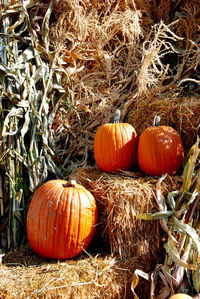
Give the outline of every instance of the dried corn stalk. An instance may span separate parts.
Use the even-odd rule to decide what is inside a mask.
[[[61,100],[70,105],[70,102],[62,83],[64,79],[66,87],[68,83],[68,76],[65,70],[56,63],[57,59],[52,50],[49,38],[49,20],[51,15],[53,2],[45,9],[42,4],[27,1],[17,2],[13,5],[7,4],[5,0],[2,6],[2,29],[0,35],[0,70],[1,78],[0,113],[1,117],[0,130],[0,167],[1,177],[0,192],[1,218],[0,229],[1,233],[0,246],[7,249],[18,246],[23,242],[25,234],[25,217],[27,208],[31,193],[46,180],[49,173],[57,177],[62,177],[62,172],[56,165],[54,160],[55,156],[55,142],[52,135],[51,127],[57,108],[56,103]],[[37,16],[37,11],[43,8],[43,18]]]
[[[192,147],[185,160],[185,165],[183,175],[183,182],[182,187],[178,190],[168,193],[167,199],[165,199],[160,191],[160,183],[157,186],[157,202],[160,210],[161,211],[155,214],[137,215],[137,217],[148,220],[156,219],[160,219],[160,223],[162,227],[166,232],[168,238],[164,246],[166,252],[164,264],[157,266],[151,277],[152,281],[151,298],[156,298],[161,299],[168,298],[172,293],[187,292],[194,295],[200,292],[200,229],[199,223],[200,180],[199,155],[200,151],[199,144],[199,137],[196,142]],[[166,177],[162,176],[160,182]]]

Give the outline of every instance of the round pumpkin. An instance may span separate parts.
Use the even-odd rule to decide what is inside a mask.
[[[120,112],[121,111],[117,110],[115,116],[114,123],[107,123],[99,127],[95,135],[94,146],[94,153],[95,161],[98,166],[102,171],[107,172],[116,172],[120,170],[126,170],[134,167],[136,161],[137,141],[138,141],[137,134],[134,128],[130,124],[126,123],[119,123]]]
[[[82,252],[88,246],[92,239],[95,232],[95,227],[97,223],[97,206],[94,198],[92,194],[82,186],[73,181],[57,180],[50,180],[42,185],[36,192],[33,197],[30,204],[27,215],[27,234],[30,245],[35,252],[40,255],[48,258],[61,259],[66,259],[74,257]]]
[[[192,299],[192,297],[188,295],[183,293],[178,293],[180,294],[176,294],[170,297],[169,299]]]
[[[138,145],[137,156],[139,166],[142,171],[148,175],[152,175],[159,176],[165,173],[172,174],[176,172],[180,167],[182,163],[184,155],[184,151],[181,139],[179,135],[176,130],[169,126],[163,126],[159,125],[160,119],[159,117],[155,117],[153,126],[148,128],[143,131],[139,139]]]

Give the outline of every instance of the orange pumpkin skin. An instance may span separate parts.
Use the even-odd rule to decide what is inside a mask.
[[[177,132],[172,127],[166,126],[153,126],[144,130],[139,138],[137,154],[138,163],[141,170],[145,173],[149,175],[159,176],[165,173],[172,174],[176,172],[180,167],[182,163],[184,156],[184,151],[181,139]]]
[[[116,172],[120,170],[125,170],[134,167],[136,160],[137,143],[138,141],[137,134],[134,128],[130,124],[126,123],[108,123],[99,127],[95,135],[94,146],[94,155],[96,163],[101,170],[105,172]]]
[[[92,239],[95,232],[95,227],[97,223],[97,208],[95,200],[92,194],[82,186],[78,184],[74,186],[66,186],[67,181],[61,180],[50,180],[41,186],[34,195],[31,201],[27,215],[27,234],[30,245],[36,253],[47,258],[62,259],[66,259],[74,257],[81,253],[88,246]]]
[[[176,294],[170,297],[169,299],[192,299],[192,297],[186,294],[180,293],[178,294]]]

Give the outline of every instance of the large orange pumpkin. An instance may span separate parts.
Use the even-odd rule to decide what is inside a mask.
[[[84,247],[85,250],[93,238],[95,227],[97,223],[97,208],[95,200],[92,194],[82,186],[73,181],[68,182],[64,180],[50,180],[41,186],[34,195],[31,201],[27,216],[27,233],[29,242],[33,250],[40,255],[48,258],[65,259],[74,257],[82,252]]]
[[[139,139],[138,146],[137,157],[139,166],[142,171],[147,174],[152,175],[157,175],[159,176],[165,173],[172,174],[176,172],[180,167],[182,163],[184,155],[184,151],[181,139],[176,130],[171,127],[167,126],[160,126],[159,123],[160,120],[159,117],[155,117],[153,126],[148,128],[143,131]]]
[[[107,172],[115,172],[120,170],[125,170],[134,167],[136,161],[137,141],[138,141],[137,134],[134,128],[130,124],[126,123],[119,123],[120,112],[118,109],[115,116],[114,123],[107,123],[99,127],[95,135],[94,146],[94,155],[96,163],[101,170]]]
[[[192,297],[188,295],[183,293],[178,293],[180,294],[176,294],[170,297],[169,299],[192,299]]]

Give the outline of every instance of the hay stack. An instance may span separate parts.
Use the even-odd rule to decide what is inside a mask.
[[[112,257],[94,256],[89,257],[85,255],[80,256],[79,258],[62,262],[46,260],[36,255],[29,249],[11,252],[6,255],[3,259],[3,262],[0,267],[1,271],[0,278],[0,288],[1,298],[10,298],[14,299],[31,298],[95,298],[131,298],[130,287],[128,291],[128,285],[131,277],[130,272]]]
[[[160,255],[162,251],[162,240],[163,232],[160,227],[159,221],[146,221],[138,219],[134,215],[133,208],[137,214],[142,213],[158,211],[157,204],[155,199],[156,193],[156,186],[158,179],[149,177],[133,178],[118,174],[108,174],[101,172],[98,168],[86,167],[75,170],[77,171],[71,176],[88,189],[94,196],[97,202],[99,210],[99,227],[97,232],[110,246],[112,254],[123,260],[131,259],[136,268],[146,271],[151,271],[160,260]],[[168,177],[162,184],[162,191],[164,195],[169,191],[176,190],[178,184],[176,180]]]
[[[60,262],[61,261],[49,260],[41,257],[33,253],[33,251],[28,247],[21,250],[17,250],[7,253],[0,264],[0,297],[8,299],[41,298],[68,298],[73,299],[77,298],[81,299],[90,298],[114,299],[118,298],[129,299],[134,298],[131,289],[131,284],[135,268],[134,259],[128,261],[120,261],[108,255],[103,255],[92,253],[84,253],[73,259]],[[150,291],[150,282],[144,279],[140,278],[139,283],[135,290],[139,298],[147,298]]]
[[[174,127],[180,135],[182,139],[184,148],[187,153],[190,148],[196,141],[198,135],[200,135],[200,118],[199,114],[200,108],[200,101],[199,97],[186,97],[182,98],[178,97],[167,97],[147,98],[145,97],[137,102],[130,111],[127,117],[126,121],[133,125],[139,135],[141,134],[144,129],[152,125],[154,116],[158,114],[161,118],[161,125],[168,125]]]
[[[58,62],[64,67],[70,78],[70,87],[63,79],[63,84],[68,95],[68,103],[60,101],[58,124],[55,130],[55,142],[59,158],[58,162],[62,165],[68,165],[69,173],[74,164],[78,167],[89,165],[92,155],[94,135],[100,124],[113,121],[113,113],[116,108],[121,108],[123,122],[135,101],[142,98],[149,98],[162,96],[164,98],[173,93],[179,96],[186,95],[197,95],[199,91],[199,55],[198,32],[199,28],[198,7],[198,0],[192,2],[167,0],[157,1],[146,1],[138,0],[96,1],[56,0],[53,10],[54,17],[50,27],[50,38],[58,56]],[[171,113],[163,101],[167,114]],[[140,126],[136,124],[137,129],[141,130]],[[145,113],[145,118],[151,115]],[[66,162],[62,157],[66,156]]]

